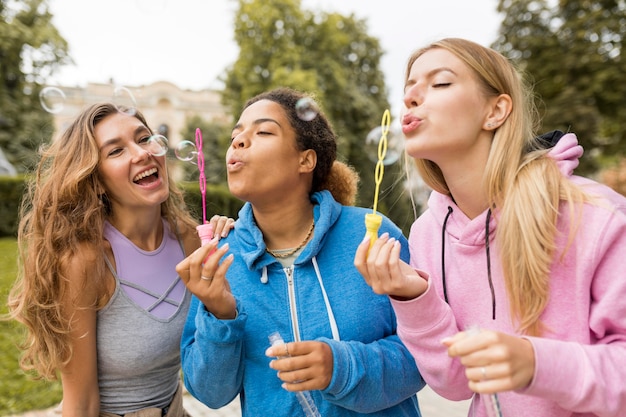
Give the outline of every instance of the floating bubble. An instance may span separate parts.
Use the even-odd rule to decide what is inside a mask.
[[[163,156],[167,153],[168,149],[168,141],[166,137],[159,134],[157,134],[152,136],[145,142],[145,146],[147,151],[154,156]]]
[[[382,161],[383,165],[391,165],[398,161],[402,153],[404,144],[403,137],[399,125],[394,123],[390,127],[386,135],[387,141],[387,147],[385,155]],[[383,130],[381,126],[378,126],[371,130],[366,137],[365,144],[365,151],[369,159],[373,162],[378,162],[379,158],[379,146],[382,136]]]
[[[113,97],[113,103],[117,108],[121,112],[125,113],[131,116],[135,115],[137,111],[136,107],[137,107],[135,98],[131,91],[127,88],[123,86],[114,86]]]
[[[184,162],[189,162],[197,164],[197,158],[198,152],[195,144],[190,141],[184,140],[179,142],[175,149],[175,154],[178,159]]]
[[[39,95],[41,105],[43,109],[50,113],[56,114],[62,111],[64,107],[66,98],[65,93],[60,89],[56,87],[49,87],[42,88]]]
[[[295,106],[297,115],[301,120],[306,121],[311,121],[317,117],[319,110],[317,103],[313,99],[309,97],[303,97],[297,101]]]

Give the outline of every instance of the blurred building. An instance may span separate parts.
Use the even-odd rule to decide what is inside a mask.
[[[220,102],[220,95],[218,91],[209,89],[197,90],[184,90],[169,82],[161,81],[147,85],[137,86],[117,86],[113,82],[105,84],[95,83],[90,83],[83,87],[74,87],[56,86],[49,97],[41,98],[48,103],[41,102],[44,107],[49,106],[49,111],[54,115],[55,131],[56,138],[83,109],[92,104],[107,101],[120,105],[137,107],[145,116],[150,128],[156,133],[160,133],[168,138],[170,145],[174,146],[182,140],[194,141],[194,138],[181,138],[181,132],[188,118],[194,116],[199,116],[205,121],[231,123],[231,118]]]

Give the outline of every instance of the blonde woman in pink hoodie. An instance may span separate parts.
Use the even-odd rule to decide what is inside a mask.
[[[442,396],[454,400],[473,398],[470,416],[623,416],[626,412],[626,203],[626,199],[606,186],[571,174],[582,151],[573,134],[564,135],[549,152],[533,131],[535,114],[529,90],[508,60],[497,52],[463,39],[443,39],[415,52],[409,60],[405,79],[403,128],[408,156],[413,157],[424,180],[433,190],[426,211],[414,222],[410,234],[411,266],[399,261],[399,243],[382,234],[368,253],[369,241],[365,239],[355,255],[355,265],[377,293],[389,294],[398,320],[398,334],[412,353],[427,384]]]

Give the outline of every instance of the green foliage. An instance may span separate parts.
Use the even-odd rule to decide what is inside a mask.
[[[194,116],[187,119],[185,126],[181,132],[181,136],[187,140],[194,141],[197,127],[201,130],[203,142],[203,152],[205,160],[205,175],[208,183],[226,185],[225,158],[226,151],[230,143],[230,135],[232,126],[223,124],[218,122],[207,122],[198,116]],[[190,163],[184,163],[184,179],[187,181],[193,181],[198,179],[198,166]]]
[[[206,190],[206,210],[207,220],[211,218],[214,214],[222,215],[236,219],[239,211],[243,205],[243,202],[237,199],[229,192],[228,188],[222,185],[212,185],[208,184]],[[202,217],[202,199],[198,182],[186,182],[179,184],[184,193],[186,204],[193,216],[201,223]]]
[[[367,34],[367,22],[352,15],[346,16],[336,13],[314,13],[302,9],[300,0],[239,0],[239,8],[235,20],[235,39],[240,49],[239,57],[227,71],[224,81],[223,102],[237,119],[244,104],[248,99],[264,91],[281,86],[287,86],[313,95],[332,124],[338,136],[338,158],[357,169],[362,179],[357,204],[361,206],[372,207],[374,194],[374,165],[365,153],[364,146],[366,135],[380,123],[384,110],[390,107],[380,61],[383,53],[379,40]],[[381,189],[387,190],[387,197],[397,212],[408,213],[410,205],[402,187],[394,185],[400,167],[389,167]]]
[[[0,177],[0,220],[0,236],[11,236],[15,237],[17,234],[17,230],[19,206],[26,187],[24,176],[17,176],[15,177]]]
[[[581,162],[580,171],[588,173],[596,170],[605,156],[626,155],[626,130],[622,129],[626,121],[626,60],[624,56],[624,34],[626,30],[626,0],[561,0],[553,7],[549,7],[554,3],[544,0],[500,0],[498,11],[505,14],[498,39],[493,46],[517,63],[530,76],[537,94],[537,102],[543,117],[541,130],[546,131],[556,129],[575,132],[586,151]]]
[[[53,132],[52,116],[40,106],[39,94],[46,79],[61,65],[70,61],[67,52],[67,44],[52,23],[52,16],[48,11],[47,0],[0,0],[0,95],[0,145],[9,160],[19,172],[24,172],[33,167],[37,159],[36,151],[40,144],[49,140]]]
[[[20,353],[17,345],[22,338],[22,327],[17,322],[0,320],[0,382],[0,415],[19,413],[36,409],[42,409],[50,407],[58,403],[61,399],[61,385],[58,381],[54,382],[47,382],[33,379],[19,368],[18,364]],[[6,302],[8,294],[17,274],[17,244],[15,238],[0,238],[0,300],[0,315],[5,316],[8,312]]]

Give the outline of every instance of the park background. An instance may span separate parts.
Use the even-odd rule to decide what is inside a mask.
[[[162,129],[171,139],[172,146],[186,139],[193,140],[195,128],[202,128],[212,212],[235,216],[239,205],[227,196],[223,158],[233,120],[246,98],[282,84],[314,93],[340,137],[339,156],[358,170],[361,176],[358,205],[372,207],[374,164],[366,137],[378,125],[385,109],[391,109],[396,122],[401,101],[404,67],[410,51],[442,36],[462,36],[496,49],[514,61],[534,86],[542,123],[537,132],[558,130],[575,132],[586,151],[576,172],[591,176],[626,194],[626,65],[624,38],[626,31],[626,0],[503,0],[381,1],[367,0],[337,2],[285,0],[147,0],[98,2],[71,0],[0,0],[0,149],[7,162],[0,165],[0,228],[0,314],[6,313],[6,297],[16,275],[16,211],[28,176],[37,160],[37,149],[57,136],[61,128],[78,110],[96,100],[119,100],[118,91],[148,115],[152,129]],[[17,368],[20,328],[13,322],[0,322],[0,416],[54,405],[60,398],[60,383],[34,381]],[[386,165],[378,209],[407,231],[413,219],[422,210],[426,192],[418,179],[407,180],[405,170],[412,168],[400,156]],[[197,167],[171,157],[171,163],[186,190],[191,208],[198,210]]]

